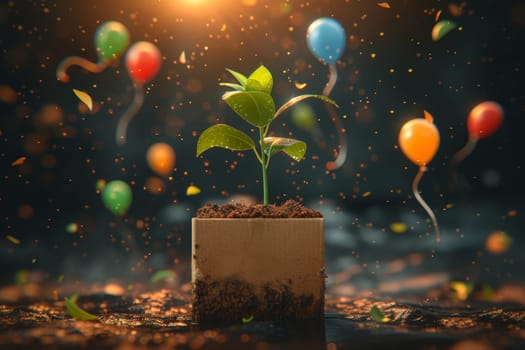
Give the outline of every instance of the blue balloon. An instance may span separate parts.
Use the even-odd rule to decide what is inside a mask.
[[[344,29],[338,21],[328,17],[321,17],[309,25],[307,32],[307,43],[310,50],[318,59],[327,63],[333,63],[340,59],[344,51],[346,43],[346,34]]]

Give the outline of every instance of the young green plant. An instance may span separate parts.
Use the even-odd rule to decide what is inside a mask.
[[[326,96],[313,94],[305,94],[292,98],[277,109],[271,94],[273,83],[273,77],[271,73],[265,66],[261,65],[248,76],[229,69],[226,70],[236,79],[238,83],[221,83],[220,85],[234,89],[223,94],[222,99],[245,121],[258,129],[258,143],[249,136],[240,130],[225,124],[216,124],[203,131],[197,142],[197,157],[209,149],[215,147],[220,147],[234,151],[243,151],[252,150],[261,166],[263,190],[263,204],[268,206],[268,184],[267,171],[271,157],[277,153],[282,152],[297,162],[301,161],[306,151],[306,143],[292,138],[272,137],[267,136],[271,122],[293,105],[303,100],[310,98],[320,99],[337,107],[336,103]]]

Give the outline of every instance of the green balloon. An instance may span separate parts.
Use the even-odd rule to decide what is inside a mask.
[[[115,180],[108,183],[104,188],[102,195],[102,200],[105,206],[114,214],[120,216],[124,215],[127,210],[130,206],[132,201],[132,191],[130,187],[127,183],[120,180]]]
[[[129,33],[126,27],[122,23],[115,21],[110,21],[104,23],[99,26],[95,34],[95,47],[100,61],[107,61],[116,59],[124,53],[130,42]]]

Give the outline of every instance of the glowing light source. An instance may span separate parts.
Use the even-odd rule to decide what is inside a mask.
[[[202,5],[210,1],[208,0],[179,0],[178,2],[182,3],[186,5],[193,5],[197,6],[198,5]]]

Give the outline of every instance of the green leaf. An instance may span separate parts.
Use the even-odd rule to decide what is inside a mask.
[[[154,273],[151,278],[150,281],[154,283],[157,282],[164,280],[171,279],[173,279],[177,277],[177,274],[173,271],[169,270],[165,269],[167,270],[161,270]]]
[[[254,318],[253,314],[252,316],[246,318],[244,317],[242,318],[242,322],[243,324],[247,324],[251,322],[251,320],[252,322]]]
[[[287,109],[299,102],[306,99],[311,98],[315,98],[331,104],[338,108],[340,108],[339,107],[336,102],[328,97],[323,95],[309,94],[304,94],[306,95],[301,95],[293,98],[288,101],[280,107],[277,111],[274,116],[275,119]]]
[[[268,153],[270,157],[277,153],[281,151],[297,162],[301,161],[304,156],[306,152],[306,143],[302,141],[294,139],[289,138],[273,137],[265,137],[264,141],[266,145],[266,153]]]
[[[252,72],[248,78],[246,86],[246,91],[258,91],[265,92],[269,94],[273,87],[273,77],[270,71],[263,65],[261,65],[253,72]]]
[[[375,322],[382,323],[390,322],[392,320],[383,314],[381,310],[374,305],[375,306],[372,306],[370,313],[370,315]]]
[[[247,91],[256,91],[268,93],[261,84],[260,82],[251,78],[248,78],[247,83],[245,89]]]
[[[234,91],[225,93],[222,98],[234,111],[246,121],[256,127],[263,127],[268,125],[273,119],[275,111],[275,105],[272,97],[268,93],[257,91]]]
[[[68,313],[74,318],[78,320],[89,321],[95,320],[99,317],[86,311],[81,308],[76,304],[78,297],[78,295],[74,294],[69,298],[65,297],[65,302]]]
[[[235,71],[227,68],[226,70],[244,87],[246,86],[247,81],[247,77],[241,73]]]
[[[245,91],[245,87],[238,84],[232,83],[221,83],[218,85],[222,86],[229,87],[237,91]]]
[[[241,151],[253,149],[255,152],[255,145],[252,139],[245,133],[233,127],[223,124],[216,124],[205,130],[200,136],[197,142],[197,151],[196,155],[199,156],[205,151],[214,147],[220,147],[237,151]]]

